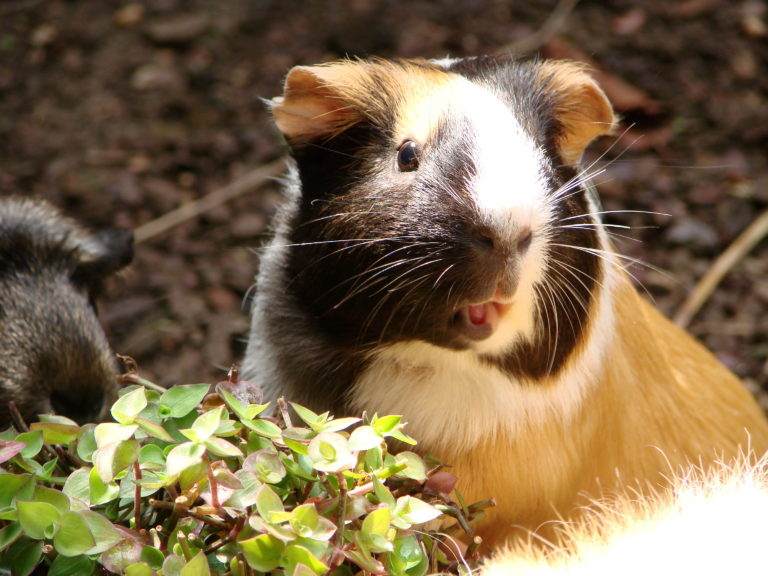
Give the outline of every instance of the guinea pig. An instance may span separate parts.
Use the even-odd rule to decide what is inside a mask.
[[[588,500],[633,486],[663,489],[678,468],[768,449],[768,422],[755,401],[738,380],[695,340],[672,324],[636,292],[607,236],[590,172],[579,163],[587,144],[613,130],[616,120],[607,97],[583,67],[571,62],[518,60],[510,57],[480,57],[451,60],[360,60],[293,68],[286,77],[283,96],[271,100],[272,114],[294,157],[271,241],[264,249],[256,284],[250,336],[242,376],[263,385],[267,399],[280,397],[338,415],[401,414],[420,449],[452,465],[466,502],[494,497],[498,504],[477,527],[488,548],[533,530],[543,538],[554,537],[551,520],[575,518]]]
[[[116,360],[96,316],[95,299],[105,278],[128,264],[133,256],[133,236],[130,231],[117,229],[91,232],[43,200],[13,196],[0,198],[0,360],[0,427],[10,425],[8,403],[13,401],[24,419],[29,422],[42,413],[57,413],[82,423],[104,420],[117,397]]]

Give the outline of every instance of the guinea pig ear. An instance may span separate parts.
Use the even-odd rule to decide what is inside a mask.
[[[272,99],[271,104],[275,122],[290,144],[294,144],[321,139],[329,139],[363,119],[358,107],[343,95],[346,82],[353,80],[355,65],[351,63],[334,63],[334,64],[308,67],[302,66],[294,67],[286,76],[283,96]]]
[[[573,165],[579,162],[585,149],[589,143],[599,136],[611,133],[616,123],[616,118],[608,98],[592,77],[586,72],[585,67],[573,62],[551,62],[542,64],[548,89],[554,93],[555,97],[554,113],[560,128],[555,137],[556,144],[562,158],[566,164]]]
[[[114,228],[93,232],[79,242],[77,249],[79,260],[76,273],[81,279],[86,280],[100,279],[127,266],[132,261],[134,253],[134,238],[132,230]]]

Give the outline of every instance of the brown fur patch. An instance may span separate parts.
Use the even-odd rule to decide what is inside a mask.
[[[400,137],[409,136],[423,141],[434,127],[434,118],[424,114],[424,102],[429,100],[429,110],[440,110],[439,95],[455,76],[426,61],[392,61],[373,60],[369,61],[343,61],[309,67],[297,67],[291,70],[286,79],[283,97],[273,99],[273,111],[277,125],[292,144],[316,140],[328,140],[363,120],[393,130],[391,122],[394,113]]]
[[[561,124],[562,131],[557,139],[561,156],[566,163],[572,165],[579,161],[586,146],[598,136],[608,134],[613,130],[616,120],[611,106],[605,94],[588,73],[585,67],[574,62],[548,61],[541,65],[540,76],[550,90],[558,95],[558,103],[555,108],[555,115]]]

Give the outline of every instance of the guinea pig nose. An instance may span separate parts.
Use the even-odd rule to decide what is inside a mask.
[[[64,416],[82,424],[100,421],[104,417],[105,399],[104,393],[100,390],[89,390],[85,393],[82,388],[74,387],[54,390],[50,396],[51,405],[56,414]]]

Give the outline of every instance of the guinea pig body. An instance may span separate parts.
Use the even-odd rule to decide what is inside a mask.
[[[128,230],[89,231],[45,201],[19,197],[0,198],[0,333],[2,340],[0,351],[0,426],[9,425],[8,401],[14,401],[23,418],[28,422],[36,419],[38,414],[55,412],[83,423],[104,420],[117,397],[116,360],[96,316],[94,300],[102,282],[108,275],[127,265],[132,258],[133,236]]]
[[[664,475],[690,463],[737,455],[750,446],[761,453],[768,447],[768,423],[747,390],[707,352],[639,297],[623,271],[600,222],[600,207],[578,162],[587,143],[612,129],[615,119],[607,99],[587,73],[575,64],[476,58],[463,60],[342,62],[290,71],[283,96],[273,100],[273,114],[296,159],[288,178],[286,201],[276,220],[275,237],[265,249],[257,282],[250,340],[243,367],[244,377],[262,384],[269,399],[280,397],[337,414],[401,413],[422,449],[453,465],[466,501],[494,496],[499,504],[478,531],[493,546],[520,531],[538,530],[547,537],[547,522],[576,514],[586,495],[596,496],[635,482],[664,485]]]

